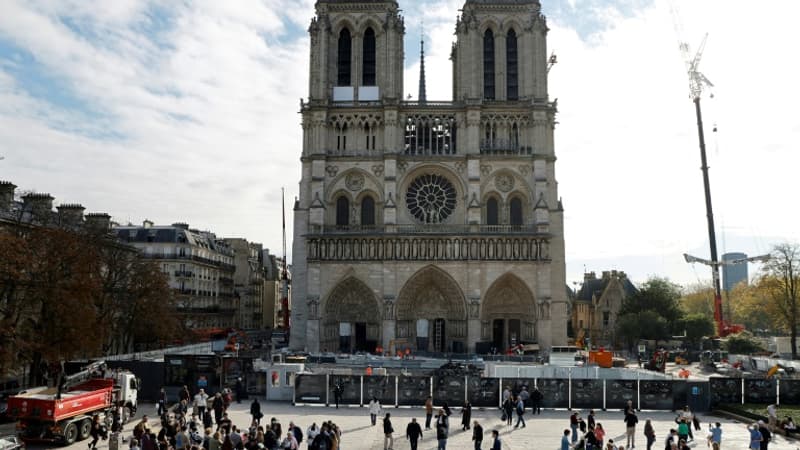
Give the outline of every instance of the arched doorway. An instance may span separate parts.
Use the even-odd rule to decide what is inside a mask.
[[[356,352],[360,351],[373,352],[380,341],[380,324],[382,316],[373,292],[362,281],[351,277],[342,281],[332,290],[324,304],[320,344],[320,348],[324,351]]]
[[[415,273],[401,290],[397,302],[397,324],[396,335],[401,347],[403,340],[408,347],[423,351],[440,352],[465,352],[467,347],[466,338],[467,334],[465,301],[461,290],[455,281],[445,271],[433,266],[429,266]]]
[[[521,343],[536,343],[535,327],[537,316],[537,308],[532,294],[525,283],[515,275],[508,273],[498,278],[490,287],[487,292],[481,309],[482,331],[484,341],[491,341],[498,351],[503,351],[513,345]]]

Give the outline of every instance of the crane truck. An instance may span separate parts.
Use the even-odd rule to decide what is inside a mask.
[[[139,382],[135,375],[127,371],[105,371],[105,363],[101,361],[91,364],[78,373],[62,378],[57,387],[38,387],[27,389],[8,399],[8,409],[11,416],[17,420],[17,431],[24,442],[48,442],[69,445],[78,440],[86,439],[90,434],[93,415],[99,415],[106,424],[114,414],[120,414],[119,421],[123,423],[136,412]]]

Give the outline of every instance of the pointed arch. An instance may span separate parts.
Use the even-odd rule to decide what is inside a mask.
[[[485,331],[482,339],[491,341],[500,348],[505,348],[513,343],[532,343],[536,341],[536,334],[537,306],[533,295],[527,284],[517,276],[509,272],[502,275],[494,281],[486,292],[481,307],[481,319],[485,325],[481,328]]]
[[[331,350],[367,350],[372,351],[380,339],[380,323],[382,318],[381,309],[374,293],[364,282],[353,276],[349,276],[337,284],[330,292],[323,304],[321,339],[322,347]],[[351,335],[347,342],[340,339],[342,324],[347,324],[344,328],[350,328]],[[365,333],[359,336],[356,330],[362,327]]]
[[[374,30],[372,27],[368,27],[363,34],[362,51],[362,86],[376,86],[376,35]]]
[[[345,27],[339,32],[337,46],[337,86],[350,86],[352,79],[351,75],[352,67],[352,41],[350,29]]]
[[[489,100],[495,100],[495,52],[494,33],[491,28],[487,28],[483,35],[483,98]]]
[[[507,31],[506,38],[506,96],[507,100],[517,100],[519,96],[518,83],[518,48],[517,35],[514,29],[512,28]]]
[[[430,265],[419,270],[408,280],[399,293],[396,310],[397,322],[396,334],[398,338],[407,338],[413,346],[421,350],[438,351],[453,351],[466,348],[466,305],[463,293],[457,282],[446,272],[436,266]],[[427,333],[421,336],[421,332]]]

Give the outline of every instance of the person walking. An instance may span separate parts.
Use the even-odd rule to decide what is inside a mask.
[[[430,430],[430,427],[431,421],[433,414],[433,406],[432,397],[428,396],[425,402],[426,419],[425,424],[425,430]]]
[[[514,428],[518,428],[521,422],[523,429],[526,425],[523,417],[525,412],[525,405],[520,395],[517,398],[516,406],[517,422]]]
[[[306,432],[306,437],[307,443],[309,450],[312,448],[312,444],[315,439],[320,432],[320,430],[315,421],[308,428]]]
[[[771,434],[770,427],[766,425],[763,421],[759,420],[758,423],[759,428],[758,429],[762,437],[760,444],[760,450],[768,450],[769,443],[771,442]]]
[[[436,425],[437,444],[437,450],[446,450],[446,446],[449,432],[449,420],[443,409],[440,409],[437,417],[435,427]]]
[[[570,417],[571,441],[573,445],[578,441],[579,416],[579,412],[574,412]]]
[[[570,429],[565,429],[562,436],[560,450],[570,450],[570,438],[569,440],[570,433]]]
[[[342,384],[338,381],[334,386],[333,390],[335,402],[335,406],[338,410],[341,399],[341,398],[344,391]],[[375,425],[374,422],[373,425]]]
[[[162,386],[159,393],[157,405],[157,412],[159,416],[163,416],[167,410],[167,395],[164,388]]]
[[[378,397],[373,396],[373,397],[369,404],[369,410],[371,421],[372,426],[376,425],[377,416],[380,414],[381,408],[380,403],[377,398]]]
[[[532,405],[533,414],[541,414],[541,404],[543,400],[543,394],[539,391],[538,387],[534,387],[533,392],[531,392],[530,397]]]
[[[519,394],[519,396],[524,403],[525,407],[527,407],[530,403],[530,393],[527,386],[523,386],[521,391]]]
[[[206,410],[207,406],[208,396],[202,388],[198,392],[194,397],[194,407],[197,411],[198,416],[200,417],[201,421],[205,422],[205,418]]]
[[[678,425],[677,431],[678,439],[688,442],[688,438],[690,430],[689,424],[687,420],[681,417],[679,420]]]
[[[502,443],[499,437],[499,432],[496,430],[492,430],[492,435],[493,441],[492,445],[491,450],[502,450]]]
[[[647,419],[644,426],[644,434],[646,438],[646,446],[647,444],[646,450],[652,450],[651,448],[656,439],[655,432],[651,422],[651,419]]]
[[[96,448],[96,445],[102,433],[102,425],[100,421],[100,415],[95,414],[92,418],[90,433],[92,440],[89,444],[89,448],[94,449]]]
[[[598,422],[595,426],[594,428],[594,432],[596,440],[598,443],[598,449],[602,449],[605,436],[605,431],[603,428],[602,424]]]
[[[749,450],[761,450],[761,443],[763,438],[761,433],[759,430],[759,425],[755,422],[749,429],[750,436],[749,443]]]
[[[252,418],[252,422],[256,427],[260,425],[260,421],[263,416],[260,403],[258,400],[257,396],[255,396],[250,406],[250,413]]]
[[[720,422],[716,422],[715,427],[711,427],[709,431],[709,440],[712,447],[716,444],[718,450],[721,445],[722,431]]]
[[[507,426],[511,426],[512,422],[513,413],[514,407],[513,399],[510,397],[504,401],[503,406],[503,416],[505,419]]]
[[[411,450],[417,450],[418,442],[422,438],[423,434],[421,427],[417,422],[416,418],[412,418],[411,422],[407,425],[406,432],[406,438],[410,444]]]
[[[469,430],[470,426],[471,414],[471,405],[469,401],[467,401],[462,408],[461,412],[462,416],[461,425],[462,423],[462,431]]]
[[[635,427],[638,422],[638,418],[635,413],[635,410],[630,410],[626,415],[624,420],[626,425],[626,448],[631,449],[635,448]]]
[[[384,443],[384,450],[393,450],[393,434],[394,430],[391,423],[390,417],[390,413],[386,413],[383,421]]]
[[[774,431],[777,424],[778,418],[777,406],[774,404],[770,404],[767,408],[768,418],[768,422],[770,430]]]
[[[472,440],[474,443],[474,450],[481,450],[481,446],[483,438],[483,428],[476,419],[473,424],[473,431]]]

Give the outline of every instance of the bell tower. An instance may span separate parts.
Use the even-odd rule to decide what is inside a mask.
[[[376,1],[340,0],[319,0],[316,5],[316,15],[312,20],[309,30],[311,40],[309,102],[368,102],[372,101],[397,102],[403,97],[403,51],[404,23],[395,0]]]

